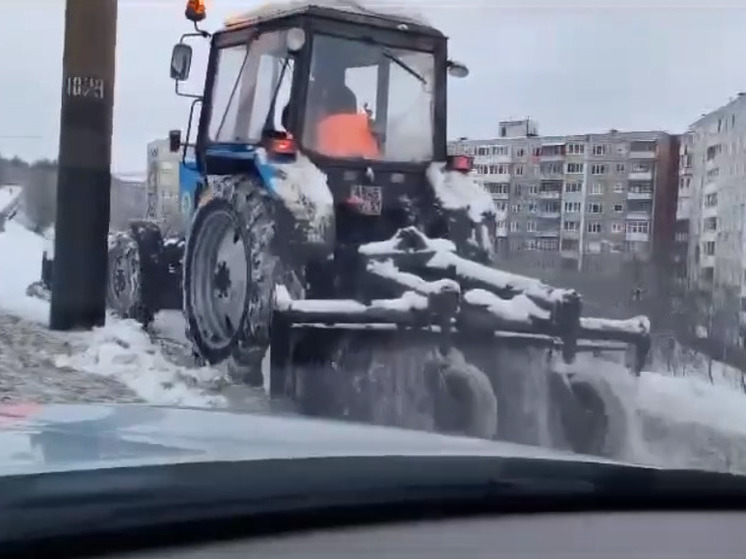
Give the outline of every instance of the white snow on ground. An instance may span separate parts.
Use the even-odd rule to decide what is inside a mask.
[[[217,380],[222,374],[210,368],[195,369],[177,365],[166,359],[161,350],[134,321],[122,320],[109,315],[105,326],[89,332],[53,333],[66,339],[70,351],[70,355],[60,354],[54,358],[55,365],[61,368],[69,368],[115,379],[128,387],[145,401],[155,404],[193,406],[223,406],[226,402],[200,386]],[[46,328],[49,320],[49,303],[26,295],[27,285],[39,280],[42,254],[46,240],[10,220],[4,233],[0,233],[0,258],[3,263],[3,270],[0,274],[0,313],[9,313]]]
[[[39,299],[28,297],[24,294],[29,284],[40,279],[42,254],[45,247],[45,240],[40,236],[34,234],[11,220],[7,223],[5,232],[0,234],[0,260],[2,267],[0,274],[0,310],[8,312],[35,322],[47,323],[49,319],[49,304]]]
[[[13,202],[20,196],[22,189],[20,186],[14,185],[0,185],[0,213],[8,206]]]
[[[637,393],[637,401],[639,408],[659,414],[664,409],[667,415],[684,419],[690,422],[709,426],[726,433],[746,435],[746,394],[723,386],[713,385],[706,381],[694,378],[671,377],[652,372],[642,372]]]

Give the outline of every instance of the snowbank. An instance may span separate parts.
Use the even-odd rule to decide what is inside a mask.
[[[6,223],[5,232],[0,233],[0,265],[3,269],[0,273],[0,309],[36,322],[47,323],[49,318],[49,303],[25,295],[26,289],[32,282],[40,280],[42,254],[45,248],[46,241],[41,237],[29,231],[14,221]]]
[[[20,195],[22,191],[22,187],[17,185],[0,185],[0,214],[9,206],[17,200]]]
[[[66,367],[116,379],[149,403],[167,405],[218,406],[224,404],[222,399],[208,393],[201,387],[221,377],[221,373],[209,368],[194,369],[177,365],[166,359],[159,345],[155,344],[136,322],[108,316],[106,325],[91,332],[54,333],[69,342],[71,354],[55,356],[54,362],[57,367]],[[28,285],[39,280],[42,254],[47,242],[44,238],[29,231],[12,221],[7,223],[5,232],[0,233],[0,261],[4,270],[0,273],[0,312],[8,313],[39,324],[39,328],[46,328],[49,320],[49,302],[25,295]]]
[[[135,321],[118,319],[110,315],[106,326],[84,334],[73,335],[75,351],[70,355],[60,355],[55,360],[56,365],[114,378],[126,385],[147,402],[164,405],[207,407],[223,406],[227,403],[222,397],[205,394],[191,385],[208,383],[216,380],[216,371],[208,367],[191,369],[177,366],[167,360],[158,347]]]

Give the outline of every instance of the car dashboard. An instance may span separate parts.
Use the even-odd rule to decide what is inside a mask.
[[[425,557],[429,559],[448,558],[512,558],[592,559],[632,558],[649,559],[746,557],[746,514],[739,512],[651,512],[534,514],[485,516],[456,519],[419,521],[317,530],[185,547],[163,548],[156,551],[134,552],[117,556],[137,559],[248,557],[277,558],[344,557]]]

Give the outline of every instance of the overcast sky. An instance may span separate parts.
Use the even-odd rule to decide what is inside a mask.
[[[450,56],[468,64],[472,74],[466,79],[451,82],[449,136],[487,137],[496,135],[499,119],[529,116],[538,121],[541,134],[555,134],[638,129],[661,129],[679,132],[703,113],[721,106],[746,86],[746,0],[662,0],[484,0],[408,0],[451,38]],[[189,102],[175,97],[167,69],[172,45],[189,26],[183,16],[184,0],[120,0],[114,132],[114,170],[139,171],[145,167],[146,143],[173,128],[185,128]],[[58,140],[64,0],[3,1],[3,55],[0,59],[0,155],[29,158],[56,157]],[[225,16],[265,3],[257,0],[210,0],[206,28],[219,28]],[[205,57],[197,53],[191,84],[198,89],[199,70]]]

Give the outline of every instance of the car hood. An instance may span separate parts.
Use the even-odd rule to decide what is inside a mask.
[[[138,405],[32,405],[0,406],[0,475],[21,474],[128,466],[202,462],[353,456],[370,456],[465,455],[570,460],[622,464],[593,457],[523,445],[337,421],[271,415],[236,413],[225,411]]]

